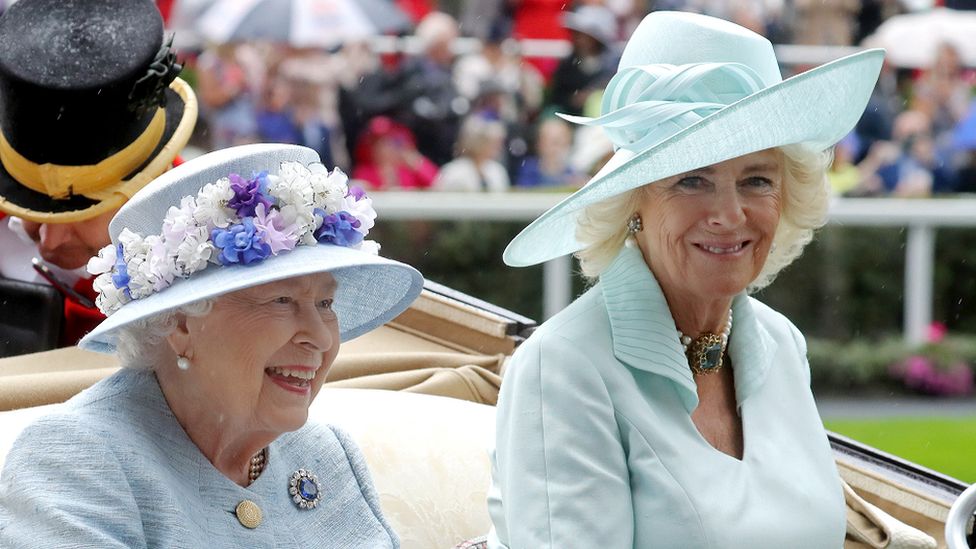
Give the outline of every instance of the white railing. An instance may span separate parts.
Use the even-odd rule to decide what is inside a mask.
[[[940,227],[976,227],[976,198],[894,199],[890,198],[836,199],[831,205],[829,217],[832,224],[847,226],[870,226],[905,227],[907,231],[904,284],[904,336],[910,343],[923,341],[932,315],[935,232]],[[568,195],[555,193],[524,193],[518,192],[491,194],[390,192],[370,194],[383,220],[399,219],[514,221],[529,222]],[[571,302],[572,259],[568,256],[544,264],[544,293],[543,314],[547,319]]]

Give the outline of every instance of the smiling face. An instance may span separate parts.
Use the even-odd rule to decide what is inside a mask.
[[[635,235],[645,259],[671,302],[674,296],[683,300],[704,301],[727,299],[741,292],[758,276],[766,261],[781,214],[784,179],[784,158],[780,151],[771,149],[750,154],[659,181],[643,187],[638,209],[644,229]]]
[[[188,317],[168,339],[176,354],[188,356],[192,365],[187,371],[173,371],[167,376],[180,386],[165,392],[172,408],[181,422],[192,421],[195,414],[216,415],[235,429],[268,432],[278,434],[300,428],[307,421],[308,408],[320,389],[339,350],[339,333],[338,320],[332,306],[336,285],[334,278],[325,272],[270,283],[231,293],[217,299],[208,315],[200,317]]]

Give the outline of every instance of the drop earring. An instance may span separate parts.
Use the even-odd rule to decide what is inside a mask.
[[[628,234],[632,236],[639,232],[643,231],[642,220],[640,214],[636,213],[628,220],[627,227]]]

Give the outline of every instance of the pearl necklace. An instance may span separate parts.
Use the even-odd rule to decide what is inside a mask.
[[[730,308],[725,326],[720,336],[709,332],[703,333],[694,339],[678,330],[678,336],[684,352],[688,358],[690,367],[695,374],[707,374],[720,371],[724,364],[724,355],[728,343],[732,325],[732,311]]]
[[[267,448],[264,448],[253,456],[250,460],[249,472],[248,473],[249,484],[252,483],[260,476],[264,469],[267,461]]]

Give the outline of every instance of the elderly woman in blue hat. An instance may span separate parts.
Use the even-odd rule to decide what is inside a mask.
[[[602,126],[617,147],[614,157],[585,187],[541,216],[512,241],[503,257],[510,266],[530,266],[574,251],[593,287],[542,326],[515,352],[500,394],[490,510],[494,526],[488,546],[518,549],[560,548],[841,547],[845,536],[845,508],[841,482],[812,396],[804,337],[786,318],[748,295],[769,283],[781,269],[794,260],[825,220],[828,204],[827,149],[853,128],[866,104],[882,64],[882,51],[860,52],[783,81],[769,40],[729,22],[692,13],[656,12],[647,16],[627,43],[618,71],[604,93],[602,116],[594,119],[567,117],[576,122]]]
[[[312,149],[286,145],[249,145],[210,153],[169,171],[138,192],[110,222],[112,243],[88,264],[96,277],[97,303],[108,318],[80,342],[83,348],[118,353],[123,369],[67,402],[57,411],[27,428],[10,450],[0,482],[0,547],[369,547],[399,547],[398,538],[384,518],[361,453],[347,435],[334,427],[306,424],[308,408],[322,386],[341,343],[377,327],[403,311],[421,291],[422,279],[416,269],[375,255],[379,246],[365,238],[376,216],[369,199],[340,172],[326,170]]]

